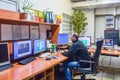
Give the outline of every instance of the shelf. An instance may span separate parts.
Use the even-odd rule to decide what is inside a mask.
[[[53,72],[54,70],[54,68],[49,68],[51,69],[46,70],[46,75],[47,75]]]
[[[52,72],[46,75],[48,77],[54,74],[54,72]]]
[[[43,23],[44,22],[31,21],[25,20],[21,20],[9,19],[0,18],[0,23],[9,24],[27,24],[25,25],[29,24],[40,25],[38,24],[43,25],[50,25],[59,26],[59,24],[46,23],[45,22]]]
[[[46,77],[46,80],[54,80],[54,74],[50,74],[52,75]]]
[[[42,79],[45,78],[45,72],[43,72],[35,76],[35,80],[42,80],[40,79],[44,80]]]

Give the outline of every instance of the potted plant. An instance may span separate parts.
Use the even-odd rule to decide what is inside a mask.
[[[46,14],[46,12],[44,11],[39,11],[39,17],[40,15],[39,20],[41,22],[45,22]]]
[[[30,0],[20,0],[22,1],[22,5],[23,13],[21,13],[21,17],[20,15],[21,19],[27,19],[28,15],[28,13],[31,9],[33,6],[34,5],[30,2],[28,1]]]
[[[80,34],[85,28],[87,24],[88,26],[87,19],[88,18],[86,18],[84,13],[79,9],[78,10],[74,10],[72,15],[71,22],[73,27],[73,31],[77,33],[79,36]]]
[[[39,21],[41,22],[45,22],[46,16],[46,12],[50,9],[48,8],[44,9],[43,11],[39,11],[39,17],[40,15]]]

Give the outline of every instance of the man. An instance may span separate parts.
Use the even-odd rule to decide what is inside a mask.
[[[66,56],[67,58],[68,56],[68,60],[63,63],[65,71],[65,77],[66,79],[64,80],[72,80],[70,69],[70,68],[78,66],[80,67],[85,67],[89,65],[85,63],[83,63],[79,65],[77,63],[77,61],[82,60],[89,60],[90,59],[87,48],[86,48],[82,42],[78,40],[78,36],[75,34],[73,34],[71,38],[71,39],[73,43],[69,50],[62,53],[62,55]]]

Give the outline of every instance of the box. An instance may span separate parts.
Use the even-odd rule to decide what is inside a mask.
[[[11,19],[16,20],[20,20],[20,13],[18,12],[10,11],[8,10],[0,9],[0,18],[5,19]]]

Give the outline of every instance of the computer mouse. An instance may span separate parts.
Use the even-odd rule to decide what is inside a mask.
[[[51,57],[47,56],[49,57],[46,57],[46,60],[51,60]]]

